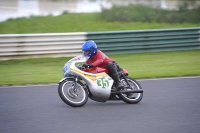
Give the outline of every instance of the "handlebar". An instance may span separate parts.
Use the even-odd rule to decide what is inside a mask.
[[[90,68],[88,67],[76,66],[77,68],[81,70],[88,69]]]

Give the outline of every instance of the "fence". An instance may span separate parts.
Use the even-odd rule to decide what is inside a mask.
[[[30,58],[51,57],[59,57],[72,56],[80,54],[81,52],[80,48],[82,43],[86,40],[86,33],[81,32],[83,33],[62,33],[42,34],[18,34],[0,35],[0,60],[13,59]]]
[[[166,51],[185,50],[200,49],[200,28],[198,27],[196,28],[182,28],[170,29],[148,30],[137,30],[123,31],[101,32],[92,32],[86,33],[82,32],[78,33],[63,33],[41,34],[10,34],[0,35],[0,60],[10,59],[27,58],[53,57],[69,56],[73,56],[81,54],[81,46],[85,40],[94,40],[98,44],[98,48],[104,52],[108,54],[121,54],[130,53],[151,52]]]
[[[111,32],[104,32],[88,33],[87,38],[93,40],[97,43],[99,48],[106,53],[115,54],[135,53],[146,52],[170,51],[181,50],[185,50],[200,49],[200,28],[186,28],[182,29],[175,29],[153,30],[142,30]]]

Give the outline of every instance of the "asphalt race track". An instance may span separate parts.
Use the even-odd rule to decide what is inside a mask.
[[[0,87],[0,133],[200,133],[200,77],[184,77],[186,78],[169,79],[138,80],[144,90],[144,96],[142,100],[139,104],[127,104],[122,101],[109,101],[105,103],[100,103],[90,100],[86,104],[86,105],[80,108],[74,108],[67,105],[59,98],[57,90],[57,85],[16,86],[14,87]]]

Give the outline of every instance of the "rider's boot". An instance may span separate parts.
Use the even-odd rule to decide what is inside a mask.
[[[109,72],[109,74],[116,83],[116,88],[118,91],[122,89],[123,87],[123,86],[120,80],[119,76],[117,72],[117,68],[116,68],[114,63],[113,62],[109,62],[107,66],[107,68]]]
[[[121,82],[118,74],[116,73],[112,75],[113,80],[116,82],[115,88],[116,86],[117,91],[120,91],[123,87],[122,83]]]

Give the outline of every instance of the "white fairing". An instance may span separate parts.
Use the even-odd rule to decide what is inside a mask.
[[[111,91],[111,87],[112,87],[114,81],[113,80],[110,76],[103,72],[103,73],[92,74],[92,73],[85,72],[77,68],[77,67],[82,65],[83,62],[84,64],[87,59],[88,58],[82,55],[76,57],[75,57],[68,61],[64,66],[63,71],[64,77],[68,77],[74,75],[79,77],[83,79],[88,86],[91,93],[92,93],[92,97],[89,97],[93,100],[100,102],[105,102],[109,99]]]

